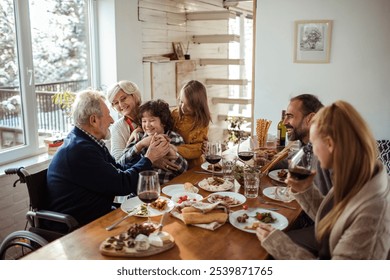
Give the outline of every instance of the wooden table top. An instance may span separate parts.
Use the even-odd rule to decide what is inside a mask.
[[[228,222],[221,227],[213,231],[204,229],[194,226],[188,226],[178,219],[168,214],[165,225],[163,230],[169,233],[174,237],[176,245],[171,249],[156,255],[135,259],[170,260],[224,260],[233,259],[242,260],[254,260],[267,259],[268,253],[262,248],[256,235],[254,234],[242,231],[234,227]],[[36,259],[46,260],[53,259],[64,259],[77,260],[86,259],[90,260],[111,259],[121,259],[117,257],[110,257],[102,255],[99,250],[100,244],[107,238],[126,231],[132,223],[142,223],[146,219],[141,217],[130,217],[111,231],[106,231],[106,227],[125,215],[121,209],[117,209],[63,237],[54,241],[23,258],[31,260]],[[198,173],[194,171],[201,171],[201,167],[196,167],[175,178],[166,185],[190,182],[195,185],[204,178],[209,177],[210,175]],[[298,210],[292,210],[280,207],[278,212],[286,217],[291,225],[302,211],[296,200],[286,205],[295,206]],[[261,204],[258,198],[253,199],[247,199],[246,204],[250,207],[258,207],[269,208],[271,205]],[[272,183],[268,176],[264,176],[261,180],[261,186],[270,186]],[[233,191],[242,193],[242,190],[237,183]],[[211,193],[200,189],[200,194],[206,196]],[[152,220],[159,221],[161,216],[152,217]],[[237,206],[231,210],[240,210],[243,206]]]

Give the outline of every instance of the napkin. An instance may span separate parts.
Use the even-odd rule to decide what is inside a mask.
[[[228,215],[229,209],[225,204],[220,202],[212,203],[198,202],[188,201],[181,204],[175,207],[171,212],[173,216],[181,220],[188,225],[188,224],[210,230],[214,230],[222,226],[226,222]]]

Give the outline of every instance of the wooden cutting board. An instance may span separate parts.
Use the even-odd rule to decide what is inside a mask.
[[[118,246],[123,248],[119,249],[115,249],[115,245],[113,245],[109,248],[105,248],[107,243],[110,238],[108,238],[101,243],[99,249],[102,255],[117,257],[145,257],[161,253],[162,252],[166,251],[174,247],[175,243],[174,238],[168,232],[169,236],[169,240],[164,241],[163,246],[159,247],[151,245],[150,246],[147,250],[138,251],[134,248],[130,248],[126,245],[126,241],[124,246]]]

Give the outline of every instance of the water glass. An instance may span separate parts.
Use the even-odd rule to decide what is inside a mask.
[[[254,198],[258,197],[260,182],[260,177],[258,173],[254,173],[246,172],[244,174],[244,193],[245,197],[250,198]]]
[[[222,156],[222,169],[224,177],[224,179],[225,179],[232,182],[233,184],[234,180],[234,169],[236,162],[237,159],[235,155],[233,154],[227,154]]]

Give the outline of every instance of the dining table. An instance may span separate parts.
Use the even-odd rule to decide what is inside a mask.
[[[120,257],[103,255],[99,249],[102,242],[108,238],[126,231],[134,223],[142,223],[146,221],[146,217],[131,216],[110,231],[105,228],[126,215],[122,209],[118,208],[91,222],[29,254],[22,259],[31,260],[98,260],[121,259],[160,260],[267,260],[270,256],[262,246],[256,234],[241,230],[229,223],[229,219],[220,227],[214,230],[206,229],[191,225],[187,225],[182,221],[171,214],[166,215],[163,230],[171,235],[174,239],[174,246],[168,250],[154,255],[143,257]],[[278,208],[276,212],[287,218],[289,224],[283,231],[287,231],[298,217],[302,210],[298,203],[294,200],[290,202],[278,202],[291,208],[281,207],[264,203],[264,201],[277,202],[263,194],[260,190],[279,183],[264,175],[261,179],[261,185],[258,198],[248,198],[244,204],[250,208]],[[162,190],[166,186],[189,182],[196,186],[202,180],[212,175],[199,165],[181,174],[162,186]],[[244,194],[243,188],[236,180],[234,186],[230,191]],[[199,194],[205,197],[212,193],[199,187]],[[232,212],[244,209],[242,205],[230,208]],[[152,220],[159,223],[161,216],[153,216]],[[162,191],[161,196],[167,196]]]

